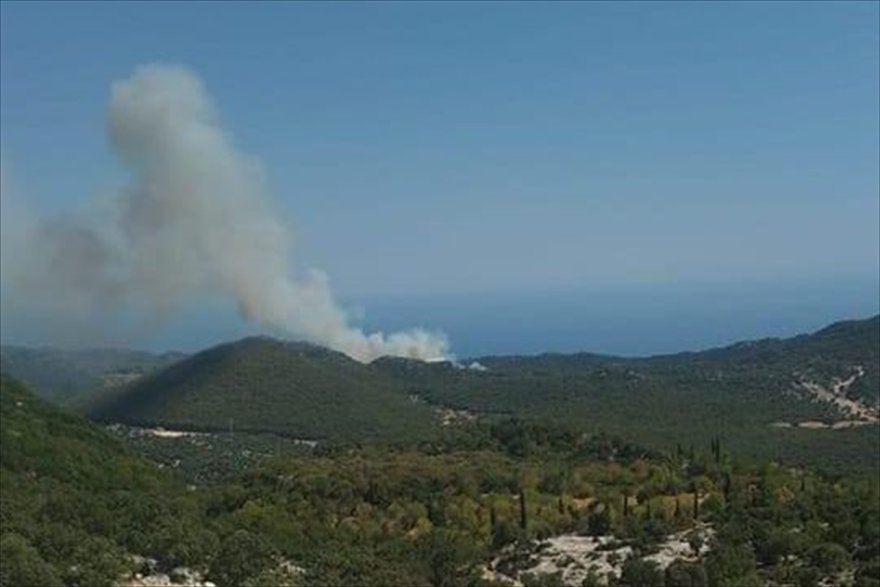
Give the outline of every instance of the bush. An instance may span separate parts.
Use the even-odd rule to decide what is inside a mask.
[[[858,568],[855,574],[855,583],[857,587],[880,587],[880,557],[875,557]]]
[[[521,577],[524,587],[565,587],[561,571],[554,573],[524,573],[522,577]]]
[[[845,548],[839,544],[835,543],[823,543],[812,548],[808,553],[808,558],[812,564],[822,571],[827,574],[838,572],[847,567],[850,559],[849,555]]]
[[[44,560],[36,549],[21,535],[14,533],[4,533],[0,539],[0,587],[16,587],[32,585],[50,587],[61,586],[62,582],[51,565]]]
[[[751,548],[746,544],[735,544],[720,543],[706,556],[706,569],[708,577],[708,584],[713,587],[748,587],[760,585],[756,570],[755,559]]]
[[[820,572],[815,567],[809,566],[803,566],[796,569],[795,568],[794,575],[795,584],[799,587],[817,587],[819,584],[819,580],[821,576]]]
[[[245,530],[237,530],[222,542],[219,552],[212,562],[209,573],[209,577],[221,586],[231,586],[240,585],[259,574],[272,564],[275,554],[273,548],[260,537]]]
[[[702,564],[698,563],[689,563],[679,559],[670,564],[665,571],[665,587],[702,587],[708,584],[708,578],[706,570]]]
[[[595,536],[604,536],[611,530],[611,519],[607,508],[601,507],[593,511],[587,518],[587,529],[590,535]]]
[[[629,587],[663,587],[664,581],[663,573],[658,568],[656,563],[645,561],[638,559],[629,559],[624,564],[621,577],[621,585]]]

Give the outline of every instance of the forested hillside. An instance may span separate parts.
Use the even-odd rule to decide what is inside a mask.
[[[590,432],[602,431],[627,437],[644,444],[668,449],[702,443],[715,432],[724,436],[730,449],[743,456],[825,466],[876,471],[878,432],[876,411],[880,365],[880,316],[865,320],[838,323],[811,335],[743,343],[703,352],[631,359],[585,354],[563,355],[551,354],[529,357],[482,357],[477,360],[486,370],[456,369],[446,365],[391,359],[377,361],[376,366],[398,379],[410,393],[433,403],[488,415],[505,414],[563,423]],[[866,416],[855,417],[809,393],[803,383],[821,384],[823,390],[851,377],[852,385],[844,393],[870,407]]]
[[[101,421],[207,430],[226,430],[231,427],[241,430],[278,432],[306,439],[357,440],[384,439],[410,441],[431,437],[434,433],[431,409],[407,397],[393,379],[340,353],[302,343],[289,343],[266,338],[249,338],[237,342],[218,346],[190,357],[164,370],[137,381],[121,393],[113,393],[97,398],[88,411],[91,416]]]
[[[537,419],[590,433],[604,432],[671,452],[702,444],[715,434],[723,436],[727,448],[742,457],[824,467],[830,470],[880,472],[874,449],[878,440],[877,395],[880,354],[880,317],[864,320],[838,323],[811,335],[747,342],[702,352],[631,359],[588,354],[478,358],[480,368],[388,358],[364,365],[336,352],[304,344],[255,337],[209,349],[97,399],[88,408],[89,415],[101,421],[198,430],[240,430],[277,432],[297,438],[348,441],[391,439],[403,442],[434,438],[451,408],[455,417],[493,419],[510,416]]]
[[[4,375],[0,381],[0,538],[0,584],[5,587],[67,585],[96,586],[109,584],[131,568],[127,553],[151,555],[173,563],[188,562],[212,541],[202,542],[203,531],[192,496],[186,494],[182,484],[159,471],[155,464],[131,455],[124,446],[86,420],[59,410],[32,394],[20,384]]]
[[[746,466],[733,460],[717,437],[692,452],[666,456],[604,436],[589,436],[514,419],[447,429],[441,439],[405,449],[376,443],[362,448],[325,446],[314,453],[279,457],[239,471],[233,479],[216,484],[171,477],[156,469],[171,462],[150,462],[134,456],[93,425],[42,402],[5,376],[0,387],[2,430],[0,493],[0,586],[43,585],[149,585],[148,581],[212,582],[221,587],[476,585],[501,586],[516,580],[527,586],[590,585],[641,587],[796,585],[848,582],[864,587],[880,585],[880,486],[876,481],[839,478],[772,465]],[[213,452],[209,439],[198,450]]]

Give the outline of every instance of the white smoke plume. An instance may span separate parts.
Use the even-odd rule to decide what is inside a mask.
[[[207,294],[218,293],[234,298],[243,317],[273,331],[339,350],[358,360],[367,361],[386,355],[432,360],[448,357],[448,343],[443,335],[418,329],[386,335],[380,332],[367,334],[349,324],[348,316],[333,298],[326,276],[313,270],[304,277],[294,279],[290,259],[291,244],[288,230],[272,211],[273,201],[258,162],[237,151],[218,122],[217,111],[198,78],[180,66],[152,65],[138,68],[131,77],[113,84],[107,115],[110,142],[131,175],[132,185],[92,210],[102,215],[99,227],[71,223],[21,223],[4,242],[15,238],[16,262],[3,258],[4,281],[21,291],[47,288],[71,306],[110,307],[127,304],[150,308],[152,315],[165,316]]]

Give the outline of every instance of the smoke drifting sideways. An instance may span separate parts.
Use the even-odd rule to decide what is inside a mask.
[[[113,84],[106,118],[110,143],[131,176],[131,185],[91,201],[85,221],[68,218],[49,222],[35,217],[17,198],[3,169],[2,286],[17,302],[35,305],[34,313],[61,313],[68,328],[83,322],[95,313],[131,306],[147,313],[146,322],[158,322],[209,294],[234,298],[242,317],[268,331],[332,348],[364,363],[385,355],[437,361],[449,357],[449,343],[443,334],[417,329],[386,335],[382,332],[366,333],[350,324],[347,314],[334,299],[326,276],[317,270],[292,278],[290,233],[272,209],[273,201],[259,162],[237,151],[218,122],[217,110],[198,77],[182,66],[148,65],[136,69],[131,77]]]

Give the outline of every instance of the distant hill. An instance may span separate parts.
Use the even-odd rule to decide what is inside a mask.
[[[587,432],[607,432],[647,446],[670,449],[704,445],[710,437],[721,435],[727,448],[743,456],[864,469],[877,468],[876,447],[880,365],[880,317],[835,324],[810,335],[738,343],[724,348],[643,358],[622,358],[592,354],[486,357],[475,359],[484,369],[385,357],[366,366],[322,347],[253,337],[201,352],[94,401],[87,410],[95,419],[141,425],[220,430],[229,428],[276,432],[303,438],[357,441],[374,439],[407,440],[430,438],[436,431],[438,410],[448,415],[440,420],[464,422],[473,417],[513,416],[557,423]]]
[[[138,380],[121,392],[97,398],[86,411],[97,420],[143,425],[216,430],[225,430],[231,426],[239,430],[280,432],[310,439],[357,440],[375,439],[392,440],[414,440],[431,437],[434,427],[431,408],[410,400],[395,380],[372,366],[359,363],[341,353],[303,343],[284,342],[264,337],[253,337],[208,349],[181,361],[164,370]]]
[[[399,381],[411,393],[431,403],[487,415],[499,413],[557,421],[589,431],[605,431],[651,446],[672,448],[702,443],[711,435],[722,434],[728,447],[743,455],[834,465],[845,463],[860,469],[877,469],[878,426],[867,417],[856,418],[820,396],[837,385],[846,399],[868,407],[876,417],[880,394],[880,315],[868,319],[839,322],[812,334],[789,338],[743,342],[717,349],[644,358],[621,358],[584,353],[529,356],[481,357],[476,359],[486,370],[454,369],[446,365],[420,363],[398,359],[380,359],[375,365]],[[837,425],[839,429],[804,428]]]
[[[865,319],[838,322],[811,334],[804,334],[785,339],[772,338],[755,341],[741,342],[730,346],[697,353],[687,353],[653,358],[658,362],[672,362],[683,361],[698,365],[762,365],[819,379],[827,379],[838,376],[845,377],[856,367],[862,367],[865,371],[848,390],[850,394],[875,404],[880,403],[880,315]]]
[[[128,383],[148,372],[165,367],[185,356],[181,353],[172,352],[157,354],[144,351],[117,349],[93,349],[71,350],[48,347],[30,348],[3,344],[0,348],[0,372],[6,373],[21,381],[42,397],[64,403],[86,392],[94,392]]]

